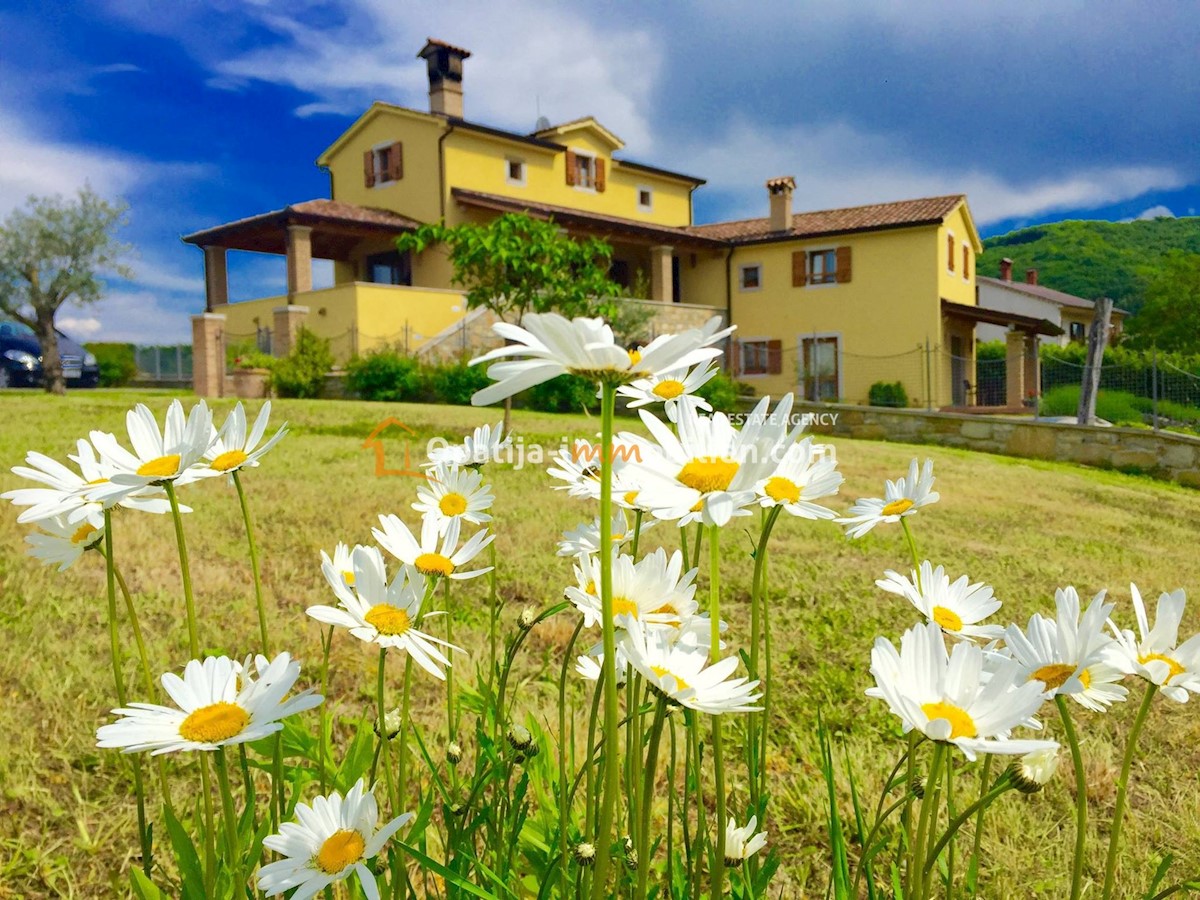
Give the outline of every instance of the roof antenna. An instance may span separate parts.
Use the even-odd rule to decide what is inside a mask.
[[[540,94],[535,94],[535,102],[537,117],[534,132],[537,133],[545,130],[551,127],[551,123],[547,117],[541,114],[540,103]]]

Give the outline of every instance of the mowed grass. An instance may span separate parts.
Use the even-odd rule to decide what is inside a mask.
[[[62,575],[26,557],[16,510],[6,506],[0,524],[0,897],[123,895],[136,837],[128,772],[115,755],[94,749],[94,731],[115,704],[109,669],[102,560],[92,553]],[[1200,584],[1197,526],[1200,494],[1140,478],[928,447],[840,440],[836,453],[847,480],[837,506],[881,492],[882,478],[900,475],[913,455],[933,456],[942,501],[912,521],[922,555],[993,586],[1005,604],[998,619],[1024,621],[1033,612],[1051,610],[1054,588],[1074,583],[1085,598],[1104,586],[1115,592],[1122,621],[1133,627],[1127,584],[1135,580],[1146,594]],[[916,620],[914,610],[873,583],[888,568],[905,569],[908,555],[898,528],[883,528],[853,543],[835,525],[783,519],[772,542],[771,590],[775,648],[772,844],[783,854],[782,897],[824,896],[827,875],[824,796],[815,731],[818,710],[837,737],[837,754],[853,767],[869,804],[899,751],[898,728],[879,702],[866,699],[870,648],[876,636],[897,637]],[[245,478],[258,525],[274,644],[305,660],[307,677],[316,678],[320,631],[303,609],[331,599],[319,571],[319,552],[340,541],[369,543],[377,515],[394,511],[414,523],[415,480],[375,476],[375,457],[362,440],[387,415],[414,429],[414,454],[435,434],[457,439],[474,425],[499,418],[497,410],[336,402],[277,401],[274,419],[291,421],[293,433]],[[1156,701],[1137,759],[1118,897],[1140,896],[1164,853],[1175,853],[1178,878],[1200,871],[1196,809],[1200,796],[1200,707]],[[506,634],[523,608],[554,604],[571,578],[570,562],[554,556],[558,532],[594,515],[592,506],[554,491],[543,466],[489,468],[497,496],[496,527]],[[1065,897],[1074,824],[1071,767],[1065,754],[1059,779],[1032,798],[1009,794],[989,813],[981,897]],[[257,629],[240,515],[234,489],[216,480],[181,492],[195,512],[185,518],[205,647],[239,656],[257,648]],[[124,433],[124,410],[140,399],[162,414],[167,393],[93,391],[56,399],[28,392],[0,394],[0,490],[20,483],[7,470],[33,448],[62,459],[91,428]],[[170,519],[122,512],[114,523],[117,559],[137,598],[156,670],[178,670],[186,660],[183,604]],[[1123,741],[1136,709],[1133,702],[1102,718],[1076,707],[1092,797],[1089,878],[1100,878]],[[548,720],[574,615],[566,612],[538,628],[522,653],[517,710]],[[334,642],[329,702],[347,730],[372,702],[375,653],[341,633]],[[749,536],[733,527],[726,532],[723,612],[735,647],[748,636]],[[597,419],[517,412],[513,427],[528,445],[595,433]],[[486,646],[483,584],[459,588],[456,639],[478,661]],[[441,716],[441,693],[420,679],[416,707],[433,728]],[[676,547],[677,529],[660,523],[642,545]],[[184,758],[176,768],[176,801],[196,782]],[[399,434],[390,432],[388,466],[400,468],[405,454]],[[974,790],[973,767],[960,766],[959,792]],[[1185,634],[1200,629],[1195,601],[1184,622]],[[126,666],[131,697],[142,695],[131,661]],[[1059,724],[1046,707],[1046,731],[1057,736]],[[843,789],[842,814],[850,816],[849,794]]]

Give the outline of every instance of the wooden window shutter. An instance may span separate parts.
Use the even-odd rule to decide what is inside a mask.
[[[567,150],[565,156],[565,181],[568,186],[572,186],[576,184],[576,156],[573,150]]]
[[[364,185],[369,188],[374,186],[375,182],[375,154],[374,150],[368,149],[363,153],[364,165]]]
[[[947,235],[948,246],[948,267],[949,271],[953,272],[955,268],[955,252],[953,235]]]
[[[595,174],[594,178],[595,188],[597,192],[604,192],[606,188],[606,172],[605,159],[597,158],[594,160]]]
[[[848,246],[837,247],[835,256],[836,272],[836,283],[847,283],[851,282],[852,274],[852,248]]]
[[[797,287],[804,286],[807,281],[807,255],[806,251],[799,250],[793,252],[791,256],[792,270],[792,286]]]
[[[736,376],[742,374],[742,345],[739,339],[734,338],[730,340],[729,351],[729,371],[732,376]]]
[[[970,278],[970,271],[969,267],[970,259],[969,249],[965,244],[963,247],[962,274],[964,278]]]
[[[397,181],[403,178],[403,149],[402,142],[396,142],[390,145],[388,152],[388,176],[389,180]]]
[[[782,370],[782,344],[781,340],[769,340],[767,343],[767,374],[781,374]]]

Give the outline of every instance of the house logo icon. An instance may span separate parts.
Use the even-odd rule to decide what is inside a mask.
[[[413,464],[411,442],[405,437],[404,444],[403,466],[399,468],[387,468],[387,452],[384,439],[384,433],[393,427],[399,429],[409,436],[415,437],[416,433],[401,421],[393,417],[388,417],[380,422],[370,433],[362,445],[363,449],[373,449],[375,466],[374,473],[376,477],[412,477],[427,480],[428,476]]]

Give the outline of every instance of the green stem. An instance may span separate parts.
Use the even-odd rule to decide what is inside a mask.
[[[1002,776],[991,789],[984,793],[973,803],[950,821],[945,832],[929,851],[924,860],[923,871],[927,874],[931,871],[941,852],[965,822],[978,812],[985,810],[993,801],[1006,792],[1013,789],[1013,783],[1006,777]]]
[[[693,548],[692,568],[698,568],[699,564],[704,526],[702,522],[696,522],[696,529],[695,542]]]
[[[497,559],[496,543],[494,539],[489,545],[490,562],[489,581],[489,651],[488,684],[490,688],[494,683],[497,658],[497,638],[499,613],[498,604]]]
[[[876,819],[862,846],[862,854],[856,867],[855,877],[851,893],[851,897],[858,897],[858,887],[868,863],[872,846],[880,828],[889,816],[907,802],[908,798],[907,794],[902,796],[891,805],[877,813]]]
[[[772,530],[782,507],[776,506],[765,514],[759,539],[754,556],[751,597],[751,644],[749,664],[749,678],[760,679],[760,645],[762,641],[763,590],[766,573],[767,544]],[[760,807],[763,791],[764,767],[759,765],[759,742],[765,735],[765,711],[750,712],[747,721],[747,756],[750,772],[749,788],[752,807],[765,827],[765,811]]]
[[[327,756],[328,702],[324,702],[320,704],[319,760],[319,780],[322,794],[327,793]],[[328,678],[329,662],[334,626],[329,626],[322,638],[321,695],[328,698]]]
[[[238,495],[244,523],[252,571],[262,651],[264,656],[270,657],[268,629],[263,594],[259,558],[256,543],[253,521],[239,472],[234,470],[232,476]]]
[[[724,897],[726,834],[726,803],[723,759],[723,721],[721,715],[713,715],[712,720],[712,731],[716,828],[716,842],[711,864],[711,898]],[[710,662],[715,663],[720,656],[720,529],[714,526],[709,529],[710,554],[709,601],[710,627]]]
[[[381,647],[377,664],[376,697],[378,732],[377,741],[379,749],[376,759],[382,759],[385,772],[390,772],[388,761],[390,753],[390,740],[386,723],[385,684],[385,671],[387,648]],[[388,797],[393,816],[399,815],[395,788],[389,776],[387,780]],[[375,778],[374,768],[371,774],[373,783]]]
[[[234,809],[232,790],[228,773],[228,764],[224,747],[218,747],[214,755],[218,784],[222,801],[222,808],[228,865],[232,868],[236,896],[241,896],[244,891],[245,882],[239,845],[236,815]]]
[[[913,900],[925,900],[928,896],[923,865],[927,840],[938,799],[937,785],[945,753],[945,745],[939,742],[934,742],[929,772],[920,809],[919,822],[916,839],[911,851],[909,866],[911,885],[909,896]]]
[[[922,591],[920,571],[920,560],[914,538],[911,531],[906,518],[902,517],[900,521],[911,556],[918,591]]]
[[[972,899],[976,895],[978,879],[983,831],[983,823],[986,805],[979,805],[977,812],[973,838],[972,853],[967,872],[967,879]],[[981,799],[987,794],[991,770],[995,757],[991,753],[985,756],[980,780],[980,790],[979,795]]]
[[[189,651],[193,659],[200,659],[200,650],[195,605],[188,554],[179,505],[173,482],[167,481],[164,485],[171,508],[180,563],[189,641]]]
[[[639,900],[646,899],[650,867],[650,822],[661,737],[666,717],[666,699],[660,696],[657,702],[651,729],[643,773],[644,777],[639,802],[640,821],[637,833],[638,837],[637,851],[638,855],[637,890],[634,896]]]
[[[446,669],[446,703],[447,725],[447,742],[455,740],[456,734],[456,719],[454,677],[454,667],[449,665]],[[443,577],[443,607],[445,611],[446,627],[446,639],[448,644],[453,645],[453,624],[454,616],[450,607],[451,599],[451,580]]]
[[[955,815],[954,790],[954,755],[948,755],[946,760],[945,773],[946,806],[948,819],[953,819]],[[956,843],[951,832],[948,845],[946,887],[945,896],[946,900],[953,900],[956,863]]]
[[[604,689],[604,774],[595,842],[597,857],[591,895],[594,900],[604,900],[608,890],[607,882],[613,838],[612,833],[620,779],[620,739],[618,729],[618,699],[616,679],[616,656],[613,611],[611,535],[612,515],[612,448],[615,386],[606,382],[601,387],[602,405],[600,524],[600,551],[602,624],[604,656],[601,673]]]
[[[205,876],[205,886],[206,896],[214,896],[214,889],[217,876],[216,840],[214,823],[215,819],[212,797],[211,777],[208,766],[208,753],[201,753],[200,760],[201,789],[202,793],[204,825],[205,859],[206,863]]]
[[[1087,780],[1084,769],[1080,745],[1068,708],[1065,695],[1060,693],[1054,698],[1062,721],[1075,772],[1076,800],[1076,830],[1072,871],[1071,900],[1079,900],[1082,889],[1082,881],[1086,836],[1088,805]]]
[[[631,556],[636,562],[640,540],[640,534],[643,517],[643,512],[640,508],[635,511],[635,516],[634,529],[631,550]]]
[[[1158,684],[1148,683],[1145,695],[1128,738],[1121,771],[1119,778],[1111,828],[1102,895],[1102,900],[1110,900],[1115,884],[1117,857],[1119,851],[1120,835],[1127,798],[1128,785],[1136,743],[1149,712],[1152,700],[1158,689]]]
[[[401,815],[407,800],[407,767],[408,747],[407,732],[409,727],[412,672],[413,665],[411,656],[406,653],[403,680],[400,729],[397,738],[397,774],[393,815]],[[407,872],[400,880],[398,896],[403,899],[407,894],[408,885]]]
[[[558,832],[559,866],[562,896],[569,896],[569,841],[571,801],[567,775],[566,748],[567,718],[567,700],[568,668],[573,657],[575,645],[582,630],[584,620],[579,618],[564,655],[560,675],[558,705],[558,734],[559,816]],[[574,734],[572,730],[572,765],[574,765]],[[584,764],[590,767],[590,759]]]

